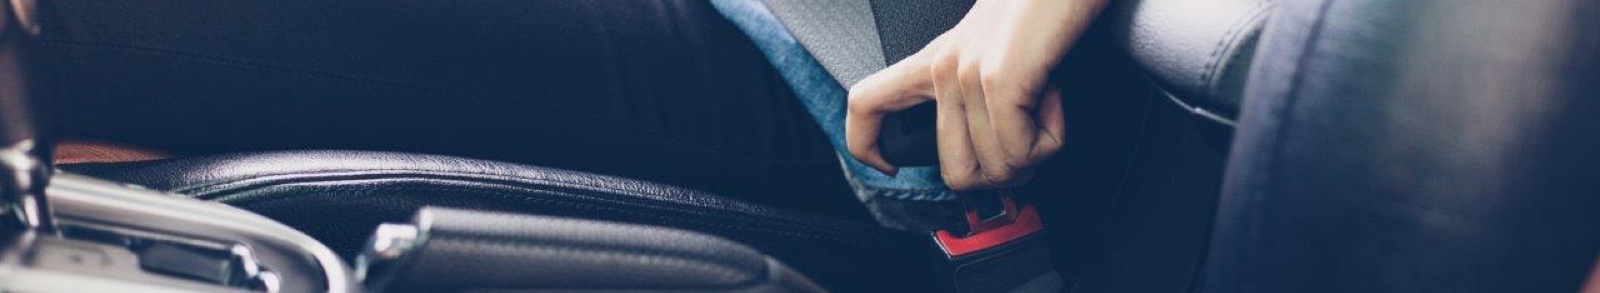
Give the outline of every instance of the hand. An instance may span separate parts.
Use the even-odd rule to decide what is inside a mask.
[[[897,169],[882,158],[876,142],[884,116],[930,100],[937,101],[937,139],[942,177],[949,187],[957,191],[1014,186],[1031,179],[1033,167],[1061,149],[1064,129],[1060,89],[1049,86],[1047,79],[1051,70],[1104,5],[1105,0],[980,0],[960,23],[917,53],[857,83],[850,91],[846,128],[848,150],[856,159],[887,174],[894,174]]]

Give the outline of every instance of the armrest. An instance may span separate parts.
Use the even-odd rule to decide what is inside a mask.
[[[1160,86],[1191,111],[1214,118],[1231,121],[1239,110],[1239,101],[1261,29],[1271,10],[1273,0],[1129,0],[1115,1],[1104,17],[1110,17],[1111,27],[1133,60],[1143,67]]]
[[[775,260],[749,247],[724,239],[694,232],[660,227],[554,217],[470,211],[428,207],[420,210],[409,225],[386,224],[379,231],[358,263],[370,278],[366,281],[373,292],[455,292],[472,290],[661,291],[692,292],[825,292],[809,280]]]

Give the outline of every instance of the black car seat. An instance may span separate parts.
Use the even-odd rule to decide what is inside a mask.
[[[718,195],[631,179],[518,164],[441,156],[383,152],[331,151],[278,151],[199,156],[162,157],[149,152],[117,152],[102,148],[77,148],[77,164],[62,165],[65,170],[244,207],[305,231],[347,256],[355,253],[371,228],[382,222],[403,220],[424,205],[587,218],[672,227],[712,234],[745,243],[784,262],[835,292],[926,292],[932,286],[925,235],[881,228],[868,221],[832,218],[743,202]],[[1173,92],[1184,93],[1184,98],[1218,101],[1197,103],[1227,114],[1230,82],[1239,82],[1235,74],[1248,63],[1252,40],[1269,5],[1257,0],[1218,0],[1208,14],[1192,15],[1183,12],[1192,0],[1119,1],[1108,13],[1107,29],[1120,32],[1134,58]],[[847,85],[911,53],[961,18],[971,0],[916,1],[912,0],[761,0],[842,85]],[[1215,45],[1194,50],[1199,43]]]
[[[1282,1],[1263,36],[1248,84],[1229,165],[1204,287],[1206,292],[1580,292],[1600,249],[1600,133],[1596,127],[1600,101],[1600,2],[1577,0],[1442,0],[1378,1],[1308,0]]]

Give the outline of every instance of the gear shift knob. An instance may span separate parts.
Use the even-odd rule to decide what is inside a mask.
[[[27,55],[38,32],[33,11],[33,0],[7,0],[0,7],[0,208],[0,227],[16,226],[43,231],[53,231],[54,227],[44,193],[51,170],[48,153],[51,145],[43,138],[37,119],[36,108],[40,102],[33,93],[29,62]]]

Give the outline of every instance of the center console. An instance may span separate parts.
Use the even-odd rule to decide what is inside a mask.
[[[362,292],[351,271],[332,251],[308,236],[269,219],[226,205],[192,200],[140,188],[69,174],[56,174],[46,191],[53,214],[54,229],[7,230],[0,258],[0,291],[11,292]]]

